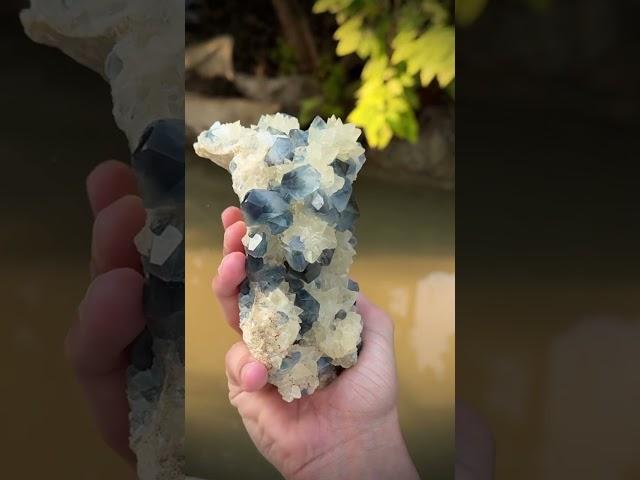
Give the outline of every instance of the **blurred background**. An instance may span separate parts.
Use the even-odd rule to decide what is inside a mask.
[[[247,127],[263,114],[283,111],[299,117],[306,128],[315,115],[336,115],[361,127],[368,160],[354,187],[362,215],[357,225],[358,250],[351,274],[367,295],[389,312],[396,322],[396,346],[400,385],[400,417],[408,447],[424,479],[453,479],[454,444],[454,163],[454,32],[451,2],[443,1],[281,1],[244,2],[187,1],[186,94],[186,121],[191,139],[217,120],[224,122],[240,120]],[[222,254],[222,227],[218,216],[226,206],[239,204],[227,172],[187,151],[187,207],[186,291],[187,473],[202,478],[280,478],[255,450],[235,410],[228,404],[224,362],[225,352],[239,337],[229,329],[209,287]]]
[[[640,391],[640,308],[637,302],[640,234],[637,160],[639,151],[640,63],[636,61],[640,43],[636,21],[640,8],[637,1],[559,0],[458,0],[456,131],[457,138],[456,239],[457,307],[456,316],[456,395],[476,409],[493,429],[497,447],[496,479],[604,480],[640,479],[640,422],[636,413]]]
[[[379,93],[363,104],[377,106],[377,98],[405,98],[402,121],[359,122],[365,130],[369,161],[356,188],[362,211],[354,277],[397,321],[402,423],[413,456],[428,478],[451,478],[453,371],[453,283],[457,292],[456,339],[456,395],[474,408],[490,425],[497,442],[496,479],[640,479],[638,400],[640,396],[640,309],[638,305],[638,174],[627,166],[637,164],[640,67],[636,1],[560,0],[457,0],[456,7],[457,78],[441,88],[439,77],[423,85],[419,66],[411,84],[372,85]],[[0,49],[4,64],[1,86],[3,174],[0,178],[3,209],[2,248],[4,319],[0,326],[6,344],[1,353],[4,475],[30,479],[59,474],[65,479],[123,479],[128,469],[103,445],[62,354],[62,340],[87,285],[91,217],[84,190],[85,175],[104,158],[128,158],[126,140],[113,123],[108,85],[58,51],[28,41],[16,17],[22,1],[6,0],[0,4]],[[187,112],[192,135],[215,120],[252,122],[262,113],[284,110],[300,116],[336,112],[347,118],[359,107],[357,91],[367,80],[362,69],[374,56],[371,48],[353,52],[353,38],[364,44],[362,24],[337,36],[338,16],[330,3],[300,2],[294,17],[306,20],[286,34],[287,14],[282,2],[252,2],[251,12],[231,1],[187,2]],[[255,451],[227,400],[222,368],[224,352],[236,337],[227,329],[208,287],[220,256],[221,232],[219,212],[235,201],[227,174],[204,160],[189,157],[188,258],[189,291],[187,372],[188,454],[190,473],[208,478],[276,477]],[[407,48],[393,63],[394,37],[385,37],[394,77],[408,65]],[[366,23],[387,32],[400,25],[367,12]],[[458,165],[454,170],[452,126],[455,102]],[[454,182],[456,187],[456,280],[454,280]],[[313,38],[313,46],[289,38]],[[445,38],[451,17],[440,25]]]
[[[58,478],[100,480],[127,478],[130,469],[102,443],[74,377],[63,355],[63,341],[68,328],[75,319],[78,305],[89,283],[89,264],[92,217],[85,193],[85,177],[96,164],[110,158],[128,161],[127,139],[114,125],[109,87],[98,75],[79,65],[57,50],[36,44],[25,36],[17,14],[27,2],[8,0],[0,4],[0,53],[5,66],[0,77],[0,105],[2,110],[0,151],[4,172],[0,177],[3,226],[0,230],[2,273],[0,281],[4,311],[0,329],[4,343],[0,356],[2,401],[0,405],[0,420],[3,426],[3,477],[28,478]]]

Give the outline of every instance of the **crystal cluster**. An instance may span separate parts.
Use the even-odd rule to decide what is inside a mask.
[[[240,323],[244,340],[254,357],[267,365],[270,383],[276,385],[283,399],[290,401],[311,393],[333,380],[341,369],[353,366],[357,359],[362,323],[354,305],[358,290],[357,284],[349,279],[348,273],[355,254],[354,223],[359,213],[352,192],[352,185],[365,160],[363,147],[357,142],[360,130],[333,117],[325,121],[317,116],[307,130],[301,130],[297,119],[287,115],[264,115],[257,125],[245,129],[239,122],[224,125],[217,122],[208,130],[200,134],[194,147],[197,154],[212,160],[231,172],[234,191],[239,197],[247,228],[243,243],[245,247],[247,278],[241,286],[239,295]]]
[[[179,0],[139,0],[132,2],[117,0],[30,0],[30,8],[22,11],[20,17],[28,36],[36,42],[58,48],[81,64],[97,72],[110,83],[114,120],[127,136],[132,152],[132,163],[138,178],[143,202],[147,211],[147,223],[135,241],[141,254],[145,278],[143,305],[147,319],[147,327],[131,346],[131,363],[127,372],[127,392],[130,408],[130,445],[137,457],[137,474],[141,480],[171,480],[184,477],[184,122],[184,4]]]
[[[128,398],[130,406],[130,445],[137,455],[139,477],[146,479],[173,479],[182,477],[184,465],[183,443],[184,439],[184,366],[185,356],[184,297],[184,197],[185,193],[184,124],[182,119],[154,121],[145,131],[132,156],[132,165],[136,172],[147,216],[145,225],[135,238],[135,244],[141,255],[145,279],[143,298],[144,311],[147,322],[146,327],[131,346],[131,364],[127,370]]]

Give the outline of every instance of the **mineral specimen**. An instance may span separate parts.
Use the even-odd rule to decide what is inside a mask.
[[[140,0],[133,2],[118,0],[87,0],[69,1],[31,0],[30,8],[22,11],[21,18],[25,31],[34,41],[58,48],[77,61],[101,74],[110,83],[115,121],[127,136],[132,152],[132,163],[138,178],[142,199],[147,212],[147,222],[135,241],[142,258],[145,280],[143,303],[147,322],[146,328],[131,346],[131,363],[127,371],[127,392],[130,408],[130,445],[137,457],[137,474],[141,480],[170,480],[184,477],[184,137],[184,4],[179,0]]]
[[[363,147],[357,142],[360,130],[333,117],[325,121],[317,116],[306,131],[301,130],[297,118],[282,114],[263,116],[257,125],[245,129],[239,122],[227,124],[214,123],[210,129],[200,134],[194,147],[197,154],[210,159],[231,172],[234,191],[239,197],[247,226],[247,233],[244,238],[247,278],[241,287],[239,296],[240,322],[244,340],[254,357],[267,365],[270,383],[276,385],[284,401],[291,401],[312,393],[332,381],[341,369],[353,366],[357,359],[362,323],[355,307],[358,286],[347,277],[355,252],[354,223],[359,213],[352,192],[352,185],[365,160]]]

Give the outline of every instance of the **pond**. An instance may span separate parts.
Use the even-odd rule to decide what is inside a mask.
[[[392,316],[396,324],[396,352],[400,384],[399,405],[402,428],[410,451],[423,478],[438,479],[453,478],[454,444],[454,294],[455,290],[454,227],[454,193],[384,181],[368,177],[365,167],[354,188],[362,215],[357,225],[358,251],[351,273],[364,292]],[[226,324],[209,285],[220,261],[223,231],[218,217],[225,206],[238,204],[227,173],[208,161],[191,155],[187,157],[186,342],[186,428],[187,474],[206,479],[221,478],[254,479],[281,478],[260,455],[251,442],[234,408],[228,402],[224,363],[225,352],[239,337]]]

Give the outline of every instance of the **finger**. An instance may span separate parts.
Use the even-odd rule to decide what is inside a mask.
[[[136,458],[129,446],[129,407],[126,395],[126,367],[97,377],[88,377],[80,381],[82,387],[97,428],[104,442],[133,466],[136,462]]]
[[[239,221],[243,220],[243,215],[241,210],[238,207],[233,206],[225,208],[221,215],[222,224],[225,229],[231,225]]]
[[[65,340],[66,355],[76,373],[78,380],[84,391],[98,428],[105,442],[133,465],[136,458],[128,447],[129,424],[128,414],[129,408],[126,396],[126,370],[128,363],[127,347],[143,329],[145,322],[142,309],[142,294],[143,280],[140,274],[130,269],[116,269],[97,277],[92,283],[79,309],[79,318],[69,331]]]
[[[90,205],[94,215],[118,199],[126,195],[134,195],[138,193],[137,182],[133,169],[124,163],[113,160],[109,160],[101,163],[87,176],[86,185]]]
[[[394,328],[394,323],[386,312],[374,304],[363,294],[359,293],[356,303],[356,307],[363,320],[363,342],[365,342],[366,337],[379,336],[388,342],[393,342]]]
[[[86,377],[104,375],[129,364],[125,352],[128,346],[144,328],[145,322],[142,306],[143,278],[139,273],[131,269],[115,269],[99,276],[92,282],[80,306],[78,319],[69,331],[65,343],[67,356],[79,376]]]
[[[134,238],[144,225],[146,213],[140,197],[128,195],[116,200],[97,214],[93,227],[91,269],[92,277],[117,268],[132,268],[140,271],[140,255],[134,243]]]
[[[218,269],[218,274],[213,281],[213,290],[221,305],[226,319],[230,326],[239,332],[239,318],[238,295],[239,286],[246,276],[245,267],[245,255],[239,252],[232,252],[223,258]]]
[[[263,388],[267,382],[268,376],[266,367],[252,357],[244,342],[236,342],[227,353],[225,361],[226,369],[230,392],[235,393],[239,391],[254,392]]]
[[[362,347],[360,351],[358,363],[361,367],[368,364],[376,366],[380,374],[381,369],[392,368],[395,364],[394,341],[394,325],[388,314],[378,307],[362,294],[359,294],[358,299],[356,303],[357,309],[361,316],[363,322],[362,339]],[[392,371],[388,373],[392,376]]]
[[[242,240],[246,232],[246,226],[244,222],[240,220],[227,227],[224,233],[223,246],[223,255],[226,255],[232,252],[244,252],[244,247]]]

